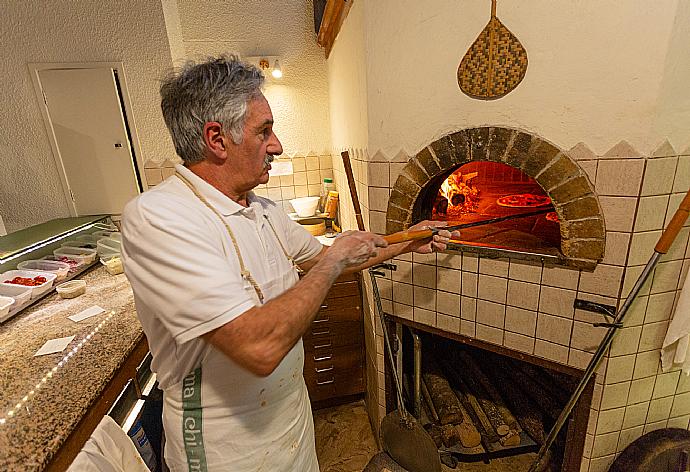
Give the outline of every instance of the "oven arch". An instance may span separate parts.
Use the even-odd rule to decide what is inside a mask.
[[[442,179],[459,166],[472,161],[493,161],[515,167],[534,179],[551,199],[560,220],[561,248],[562,257],[550,260],[556,264],[591,270],[603,259],[605,247],[605,224],[598,198],[586,173],[565,151],[535,135],[518,130],[502,127],[481,127],[461,130],[442,137],[425,147],[409,160],[393,186],[388,203],[386,218],[386,230],[388,234],[405,229],[421,219],[422,213],[419,207],[426,198],[429,191],[435,191]],[[491,256],[491,249],[487,249],[482,254]],[[504,256],[498,249],[494,257]]]

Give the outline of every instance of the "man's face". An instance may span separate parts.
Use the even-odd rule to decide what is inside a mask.
[[[272,160],[272,156],[283,154],[282,145],[273,131],[273,117],[269,104],[262,94],[248,103],[242,143],[236,145],[228,136],[229,144],[229,163],[237,179],[238,190],[243,191],[251,190],[258,185],[268,182],[270,166],[267,161]]]

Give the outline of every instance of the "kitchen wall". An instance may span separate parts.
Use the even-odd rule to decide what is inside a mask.
[[[0,117],[0,154],[0,211],[9,232],[54,218],[70,216],[65,200],[45,127],[29,73],[28,63],[45,62],[92,62],[115,61],[123,63],[133,109],[132,119],[137,129],[144,161],[174,154],[174,150],[158,108],[158,79],[171,64],[170,47],[161,3],[132,0],[105,0],[97,2],[85,0],[56,0],[49,2],[4,2],[2,6],[2,27],[0,31],[0,42],[3,46],[3,62]]]
[[[311,0],[301,0],[288,2],[259,0],[225,3],[212,0],[178,0],[183,42],[186,57],[195,59],[225,52],[239,54],[243,57],[266,55],[279,56],[284,76],[280,81],[267,80],[265,94],[272,108],[275,121],[274,130],[281,140],[286,156],[322,155],[330,154],[331,143],[328,106],[328,87],[324,52],[316,43],[313,21]]]
[[[666,139],[680,152],[690,145],[690,106],[682,85],[690,72],[684,46],[690,38],[690,5],[686,1],[672,0],[661,4],[589,0],[572,2],[502,0],[498,6],[498,16],[523,44],[530,59],[524,81],[512,92],[500,100],[488,101],[474,100],[463,94],[457,85],[456,72],[460,60],[489,19],[490,2],[427,2],[382,0],[355,3],[338,37],[328,62],[331,94],[331,123],[351,123],[352,112],[343,104],[362,103],[358,108],[367,122],[367,147],[370,157],[379,152],[390,161],[401,151],[412,156],[425,145],[454,130],[485,124],[521,128],[548,139],[566,150],[583,141],[597,154],[602,154],[623,139],[642,152],[650,153]],[[357,84],[363,84],[366,100],[362,100],[362,90],[335,78],[336,71],[353,69],[363,63],[366,77]],[[333,135],[334,149],[360,145],[362,132],[348,127]],[[396,11],[396,21],[390,21],[391,11]]]
[[[589,295],[607,290],[603,281],[617,287],[616,297],[625,292],[634,280],[666,215],[673,213],[689,183],[686,168],[690,154],[690,106],[682,84],[690,80],[690,69],[684,45],[690,40],[690,3],[682,1],[648,4],[602,1],[561,2],[504,0],[498,3],[498,17],[522,41],[530,61],[524,81],[509,95],[494,101],[473,100],[460,92],[455,74],[460,60],[489,19],[490,2],[424,2],[383,0],[354,2],[328,60],[333,151],[350,150],[365,222],[372,231],[384,232],[388,194],[408,159],[438,138],[461,129],[487,125],[523,129],[569,152],[596,185],[608,231],[605,262],[593,273],[541,267],[513,261],[478,260],[473,255],[438,255],[438,260],[415,256],[398,259],[399,271],[392,276],[399,293],[392,292],[394,283],[383,282],[384,308],[391,312],[399,305],[401,315],[445,329],[569,363],[559,343],[526,341],[513,333],[498,340],[492,321],[508,325],[508,315],[489,318],[469,301],[454,303],[467,293],[449,296],[435,284],[460,283],[459,276],[448,271],[468,268],[473,273],[460,279],[487,276],[498,266],[514,284],[526,280],[515,274],[557,275],[558,280],[594,281]],[[657,304],[633,322],[617,352],[614,365],[630,362],[629,346],[639,347],[631,334],[644,333],[640,340],[640,370],[626,378],[628,366],[613,369],[604,389],[599,387],[595,414],[588,431],[583,470],[604,471],[618,452],[642,433],[666,424],[687,427],[687,382],[678,380],[678,370],[665,374],[656,371],[660,342],[671,312]],[[382,338],[370,304],[365,319],[369,411],[375,422],[384,413]],[[653,294],[656,301],[672,302],[687,269],[680,271],[688,237],[684,233],[666,267],[679,268],[671,287]],[[350,204],[346,196],[340,209],[351,228],[355,225]],[[345,178],[341,165],[334,159],[335,181],[343,186]],[[572,364],[581,367],[588,357],[575,349]],[[341,77],[342,71],[359,70],[349,81]],[[615,429],[603,426],[609,418],[615,418]],[[640,168],[646,168],[642,186]],[[647,192],[663,185],[664,191]],[[456,316],[446,316],[450,306]],[[506,304],[520,303],[513,297]]]

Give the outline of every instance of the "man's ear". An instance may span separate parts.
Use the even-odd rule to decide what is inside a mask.
[[[203,135],[205,146],[208,152],[210,152],[215,158],[224,160],[227,156],[227,144],[228,146],[227,138],[223,132],[222,124],[215,122],[208,122],[204,124]]]

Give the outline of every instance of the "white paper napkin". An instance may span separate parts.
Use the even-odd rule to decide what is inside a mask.
[[[78,322],[91,317],[99,314],[105,312],[105,309],[99,306],[95,305],[80,312],[74,315],[67,317],[74,322]]]
[[[34,357],[49,354],[63,351],[75,337],[74,335],[68,337],[52,339],[45,342],[41,348],[34,354]]]

